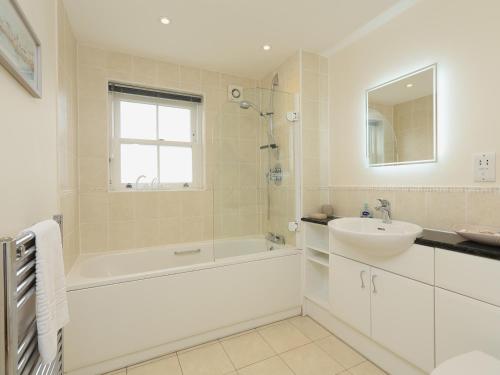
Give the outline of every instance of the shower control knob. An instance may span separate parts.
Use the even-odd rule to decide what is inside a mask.
[[[288,222],[288,230],[291,232],[297,232],[299,227],[299,225],[297,221],[290,221],[292,222]]]
[[[288,121],[292,122],[296,122],[298,119],[298,113],[296,112],[287,112],[287,114],[286,116]]]

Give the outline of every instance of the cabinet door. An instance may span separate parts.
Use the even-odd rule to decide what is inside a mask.
[[[482,351],[496,357],[500,358],[500,307],[486,303],[455,293],[444,290],[440,288],[436,288],[436,362],[438,365],[444,361],[457,355],[475,350]]]
[[[332,313],[337,317],[368,336],[370,335],[370,267],[364,264],[350,260],[346,258],[334,255],[331,255],[330,280],[330,301]]]
[[[372,332],[372,338],[393,352],[399,355],[423,370],[430,372],[434,367],[434,287],[375,268],[371,268],[371,274],[372,294],[371,298]]]

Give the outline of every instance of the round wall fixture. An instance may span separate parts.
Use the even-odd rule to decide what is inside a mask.
[[[229,85],[228,88],[228,97],[229,101],[238,102],[240,102],[243,98],[243,89],[241,86],[233,85]]]

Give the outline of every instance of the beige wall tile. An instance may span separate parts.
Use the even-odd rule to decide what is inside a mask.
[[[261,175],[261,154],[258,149],[265,132],[261,125],[259,116],[251,112],[240,110],[237,105],[227,102],[227,84],[237,84],[246,87],[257,87],[257,82],[253,80],[145,58],[96,49],[88,46],[80,46],[79,79],[84,81],[78,98],[80,127],[78,148],[74,147],[75,158],[79,163],[81,202],[86,205],[81,215],[85,224],[106,223],[106,234],[102,236],[107,244],[98,248],[116,249],[200,240],[213,238],[215,231],[225,237],[259,233],[262,229],[256,190],[259,186]],[[174,88],[194,92],[203,92],[205,99],[207,171],[207,181],[218,189],[231,189],[231,194],[224,198],[215,211],[219,218],[214,222],[214,200],[212,191],[151,192],[108,192],[108,114],[106,81],[112,79],[165,88]],[[295,54],[280,72],[283,84],[299,80],[298,54]],[[283,161],[288,155],[289,133],[278,130],[288,124],[276,120],[278,139],[283,146]],[[284,118],[285,109],[292,104],[277,99],[276,118]],[[282,207],[274,207],[282,221],[289,210]],[[240,189],[253,190],[253,195],[247,192],[240,203]],[[253,92],[248,91],[248,96],[258,102],[258,97],[253,98]],[[97,249],[96,245],[88,245],[86,249]]]
[[[500,229],[500,194],[494,193],[467,193],[467,223],[477,225],[481,225],[499,227]],[[461,222],[457,222],[457,224],[462,224]]]
[[[158,238],[159,244],[172,244],[181,242],[181,222],[178,217],[173,218],[163,218],[159,219],[159,231]]]
[[[107,223],[80,223],[81,251],[84,252],[107,251],[107,240],[108,236],[107,227]]]
[[[425,227],[426,213],[426,192],[412,192],[398,191],[394,193],[393,213],[393,217],[398,220],[408,221]]]
[[[131,221],[114,222],[109,222],[108,235],[108,250],[123,250],[130,249],[136,247],[135,242],[136,237],[135,230],[135,222]]]
[[[182,212],[182,198],[183,192],[159,192],[158,195],[159,217],[162,218],[176,217],[180,217]]]
[[[105,191],[108,185],[107,176],[107,158],[100,158],[80,157],[79,160],[79,177],[80,181],[79,185],[82,192],[100,191]]]
[[[154,246],[161,244],[160,239],[160,223],[158,219],[144,219],[135,221],[134,225],[135,241],[135,246],[140,248]]]
[[[103,223],[107,222],[108,218],[108,193],[104,192],[99,192],[95,193],[80,193],[80,222],[85,223]]]
[[[465,193],[449,193],[433,192],[431,193],[427,193],[427,202],[426,227],[435,229],[446,230],[452,230],[455,223],[462,223],[466,222],[466,197]]]
[[[137,220],[150,219],[154,219],[159,218],[160,211],[159,207],[160,193],[156,192],[139,192],[135,193],[131,193],[135,195],[135,217]]]
[[[138,57],[133,57],[132,62],[132,74],[133,80],[139,84],[152,85],[157,85],[158,67],[156,61],[144,58]]]
[[[110,193],[108,198],[109,202],[109,221],[131,221],[135,219],[135,194],[127,192],[113,192],[115,193]]]
[[[170,88],[176,88],[180,86],[180,65],[166,62],[158,62],[158,83],[161,87]]]

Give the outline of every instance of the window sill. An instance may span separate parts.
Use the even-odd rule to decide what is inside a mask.
[[[209,190],[205,187],[201,187],[197,188],[195,187],[191,187],[189,188],[175,188],[167,189],[169,188],[152,189],[144,188],[134,189],[136,188],[128,189],[127,188],[121,189],[110,189],[109,188],[108,193],[125,193],[130,192],[128,193],[146,192],[150,193],[153,192],[196,192],[205,191]]]

